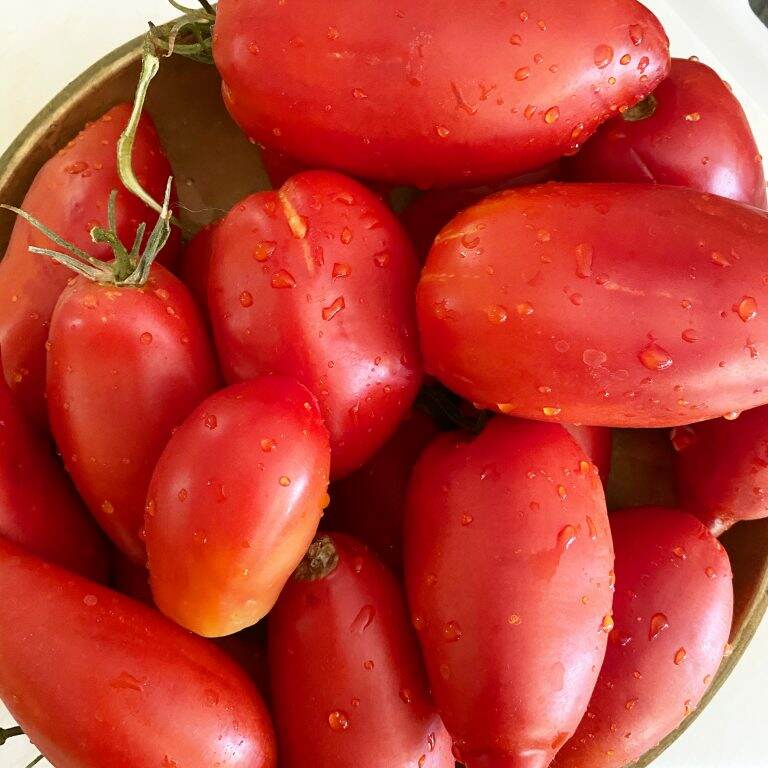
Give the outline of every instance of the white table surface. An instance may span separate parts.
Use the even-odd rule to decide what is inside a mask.
[[[27,0],[10,7],[3,17],[4,32],[0,58],[0,153],[45,103],[91,63],[122,43],[144,31],[148,19],[161,22],[175,15],[163,0],[92,0],[88,2],[70,2],[66,0]],[[654,763],[654,768],[766,768],[768,764],[768,620],[764,622],[740,663],[716,697],[685,734]],[[763,152],[768,157],[768,101],[765,84],[768,73],[768,34],[748,17],[746,0],[645,0],[661,18],[672,38],[674,55],[698,54],[705,62],[716,66],[744,101]],[[20,736],[0,749],[0,768],[21,768],[38,753]],[[7,726],[12,720],[0,703],[0,725]]]

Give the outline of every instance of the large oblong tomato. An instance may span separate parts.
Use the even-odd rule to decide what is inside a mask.
[[[237,381],[274,373],[294,377],[307,386],[317,398],[331,438],[333,476],[340,477],[359,467],[390,437],[417,395],[421,374],[413,295],[419,270],[413,249],[393,214],[379,198],[357,182],[336,173],[317,171],[296,175],[278,190],[255,193],[234,206],[217,228],[215,253],[209,272],[209,307],[220,359],[227,380]]]
[[[743,109],[729,87],[713,69],[697,61],[673,58],[669,76],[640,104],[605,123],[574,157],[565,160],[563,166],[568,178],[580,181],[649,182],[683,186],[719,195],[764,208],[766,204],[766,185],[761,156]]]
[[[720,667],[731,626],[733,607],[732,573],[727,553],[693,516],[674,508],[644,507],[611,513],[611,527],[615,549],[616,594],[614,600],[614,628],[610,634],[605,659],[587,711],[573,738],[565,745],[553,763],[558,768],[621,768],[635,761],[678,726],[696,708]]]
[[[223,0],[218,5],[213,49],[227,109],[251,139],[313,166],[338,168],[357,176],[417,186],[473,185],[518,174],[550,162],[579,146],[610,114],[645,97],[668,72],[668,40],[657,19],[636,0],[593,0],[587,4],[562,0],[530,0],[522,5],[495,0],[457,1],[431,0],[366,2],[338,0],[331,5],[311,0],[266,3]]]
[[[578,725],[597,679],[611,622],[613,552],[603,491],[596,468],[562,426],[494,417],[478,437],[457,433],[440,436],[424,451],[412,474],[406,516],[405,561],[409,601],[438,709],[455,743],[458,759],[471,768],[544,768]]]
[[[131,104],[123,103],[114,107],[84,129],[40,169],[20,206],[24,211],[41,220],[60,236],[97,258],[108,260],[113,256],[109,245],[92,243],[90,232],[93,227],[107,225],[107,204],[111,190],[117,190],[116,211],[117,231],[124,242],[132,243],[139,222],[153,223],[155,215],[142,201],[124,188],[117,174],[116,143],[131,114]],[[10,241],[0,264],[0,344],[6,381],[36,424],[47,422],[45,398],[45,344],[54,307],[72,272],[44,255],[29,253],[28,246],[51,248],[49,239],[20,217],[15,222]],[[155,199],[161,199],[171,170],[151,119],[144,115],[138,124],[132,155],[132,165],[141,184]],[[167,263],[175,258],[181,240],[175,231],[160,258]]]
[[[107,551],[106,542],[78,498],[62,467],[58,464],[49,445],[36,432],[27,421],[4,380],[0,376],[0,535],[25,547],[36,555],[97,581],[105,581],[107,574]]]
[[[276,768],[275,739],[268,712],[253,682],[227,655],[212,644],[191,635],[145,605],[38,559],[0,536],[0,697],[43,755],[60,768]]]
[[[286,586],[269,619],[269,663],[282,768],[454,768],[451,742],[427,692],[426,680],[401,591],[394,577],[369,550],[350,537],[339,534],[319,535],[292,580]]]
[[[256,623],[272,608],[284,584],[301,560],[313,538],[327,500],[330,455],[328,436],[315,400],[307,388],[289,378],[273,376],[235,384],[205,399],[174,433],[157,462],[146,500],[146,542],[152,592],[158,608],[179,624],[210,638],[231,634]]]
[[[153,265],[147,284],[140,287],[119,287],[78,276],[62,292],[52,316],[49,340],[47,390],[51,427],[64,463],[92,514],[117,546],[136,562],[144,562],[145,548],[141,538],[147,489],[156,463],[172,432],[216,385],[218,379],[210,343],[198,309],[184,285],[161,265]]]
[[[768,401],[768,294],[765,259],[768,248],[768,214],[750,206],[685,188],[639,184],[555,184],[504,191],[459,214],[439,235],[420,278],[417,300],[425,369],[465,398],[503,412],[529,418],[608,426],[644,427],[681,425],[753,407]]]

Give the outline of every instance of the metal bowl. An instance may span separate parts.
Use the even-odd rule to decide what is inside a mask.
[[[220,81],[214,68],[174,56],[163,60],[160,71],[152,85],[146,106],[155,122],[175,172],[183,220],[194,229],[220,216],[246,194],[269,186],[257,148],[249,143],[227,114],[220,97]],[[95,119],[117,102],[131,100],[140,69],[141,39],[134,40],[110,53],[61,91],[28,125],[0,158],[0,202],[19,205],[40,166],[80,130],[86,121]],[[732,653],[725,659],[698,712],[704,707],[729,675],[750,641],[768,605],[768,520],[740,523],[720,539],[729,552],[734,572],[735,608],[731,639]],[[650,465],[642,459],[648,441],[659,443],[658,434],[650,430],[618,431],[613,475],[608,495],[613,507],[644,503],[674,503],[668,460]],[[676,739],[697,715],[693,713],[657,747],[645,754],[636,765],[646,766]],[[12,214],[0,209],[0,254],[5,250],[13,223]]]

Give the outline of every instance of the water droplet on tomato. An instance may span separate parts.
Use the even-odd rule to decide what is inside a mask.
[[[350,726],[348,715],[344,712],[340,710],[335,710],[329,714],[328,719],[330,728],[335,731],[346,731]]]
[[[489,321],[494,324],[501,324],[506,322],[508,318],[508,311],[503,305],[491,305],[486,311]]]
[[[590,367],[597,368],[603,365],[607,360],[607,354],[597,349],[585,349],[582,355],[582,360],[584,364]]]
[[[705,574],[708,578],[712,579],[716,578],[716,573],[714,569],[710,566],[705,567]]]
[[[636,46],[641,44],[643,40],[644,34],[644,29],[641,25],[637,24],[631,24],[629,27],[629,34],[631,42]]]
[[[593,57],[595,65],[596,66],[601,69],[605,68],[611,63],[614,54],[613,49],[611,46],[604,44],[600,44],[594,50]]]
[[[529,67],[525,66],[517,69],[514,75],[515,79],[519,81],[523,81],[529,77],[531,73]]]
[[[375,608],[371,605],[365,605],[360,610],[350,626],[350,631],[352,634],[361,635],[370,626],[374,619],[376,614]]]
[[[738,303],[733,306],[733,311],[737,313],[740,318],[743,322],[747,322],[753,319],[757,316],[757,302],[752,296],[744,296]]]
[[[205,416],[204,421],[205,425],[208,429],[213,430],[217,428],[217,417],[212,414]]]
[[[614,627],[614,622],[613,618],[610,614],[606,614],[603,618],[601,624],[601,630],[607,633],[611,632]]]
[[[643,366],[650,370],[662,371],[672,366],[673,361],[669,353],[660,346],[654,342],[650,342],[647,346],[638,353],[638,357]]]
[[[667,618],[664,613],[656,613],[651,617],[649,629],[649,640],[653,640],[657,638],[662,631],[668,629],[669,625]]]
[[[364,660],[363,665],[364,669],[368,671],[372,671],[373,670],[375,665],[373,660]]]
[[[407,704],[411,704],[413,700],[413,695],[410,689],[405,688],[399,691],[399,695],[403,702]]]
[[[461,519],[461,525],[464,526],[468,526],[472,523],[474,519],[472,515],[467,513],[463,513]]]
[[[273,438],[265,437],[260,440],[260,447],[263,452],[271,452],[276,446],[276,442]]]
[[[322,319],[328,321],[332,320],[335,315],[345,308],[345,301],[343,296],[338,296],[329,306],[322,309]]]
[[[255,247],[253,251],[253,257],[256,261],[261,262],[267,261],[274,253],[277,246],[277,243],[273,241],[260,241]]]
[[[564,551],[568,550],[572,544],[576,541],[577,533],[575,527],[572,525],[567,525],[559,531],[557,538],[557,546]]]
[[[450,130],[446,127],[441,125],[435,125],[435,131],[440,138],[446,138],[450,134]]]
[[[143,332],[139,338],[140,342],[145,345],[150,345],[153,340],[153,335],[149,332]]]
[[[446,642],[457,642],[462,636],[463,632],[457,621],[448,621],[443,628],[443,637]]]
[[[278,289],[287,288],[291,288],[296,286],[296,282],[293,276],[288,271],[281,269],[272,276],[271,281],[271,286]]]
[[[675,653],[673,660],[674,660],[675,665],[680,665],[685,659],[687,654],[684,648],[680,647]]]
[[[516,311],[519,316],[523,317],[532,315],[534,312],[534,308],[531,304],[527,302],[523,302],[516,306]]]
[[[286,487],[290,485],[291,481],[289,477],[284,475],[279,478],[279,483],[282,487]]]
[[[98,602],[97,596],[92,594],[88,594],[83,598],[83,602],[86,606],[91,607],[95,606]]]
[[[510,44],[517,46],[521,45],[522,43],[522,37],[518,34],[512,34],[509,39]]]
[[[631,56],[628,54],[624,54],[620,59],[619,61],[621,65],[625,65],[629,64],[631,60]]]
[[[701,118],[700,112],[692,112],[685,115],[684,119],[689,122],[698,122]]]
[[[352,272],[352,267],[348,263],[344,262],[338,262],[333,264],[332,275],[333,279],[348,277]]]

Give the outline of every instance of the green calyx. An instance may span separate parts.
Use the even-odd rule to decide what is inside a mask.
[[[147,226],[143,222],[138,226],[132,247],[128,250],[122,243],[117,233],[116,206],[117,191],[113,190],[110,195],[108,207],[108,228],[95,227],[89,232],[94,243],[107,243],[112,249],[115,259],[110,263],[99,260],[63,238],[25,211],[8,205],[0,206],[15,213],[48,237],[62,251],[32,246],[28,247],[30,252],[46,256],[95,282],[124,286],[140,287],[146,283],[153,263],[169,238],[171,229],[171,217],[169,206],[173,179],[169,177],[159,217],[142,250],[142,243]]]
[[[649,95],[632,107],[624,111],[621,115],[624,120],[630,122],[640,121],[651,117],[655,112],[659,102],[653,94]]]
[[[310,546],[304,558],[294,573],[294,578],[299,581],[314,581],[326,577],[336,569],[339,560],[336,548],[330,536],[322,534],[315,539]]]
[[[165,51],[165,55],[169,56],[175,53],[205,64],[213,65],[213,29],[216,18],[215,8],[206,0],[198,0],[202,8],[189,8],[174,0],[168,0],[172,6],[184,14],[182,18],[161,26],[157,26],[151,23],[149,37],[158,50]]]

